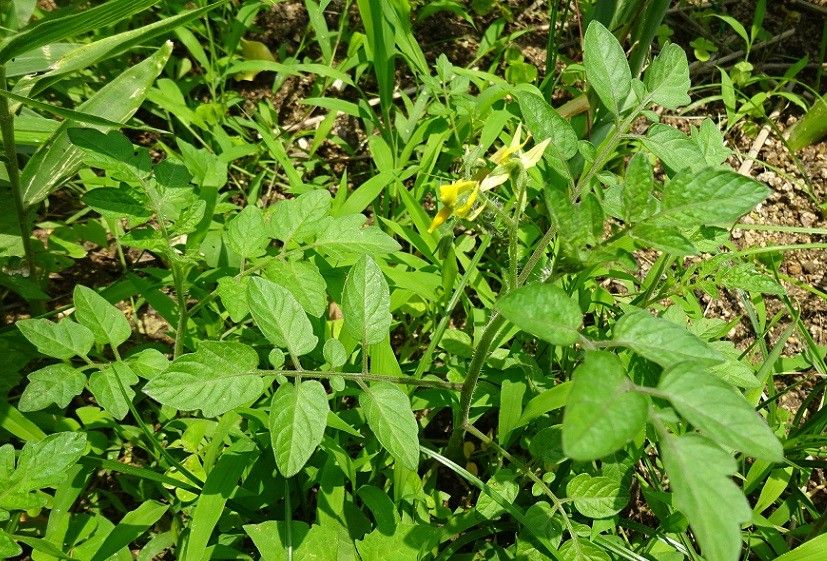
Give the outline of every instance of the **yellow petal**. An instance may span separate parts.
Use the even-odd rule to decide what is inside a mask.
[[[512,153],[516,151],[521,147],[520,140],[522,133],[522,124],[518,122],[518,126],[510,143],[509,148]]]
[[[537,144],[529,151],[521,154],[520,159],[521,164],[524,169],[528,169],[535,166],[542,158],[546,148],[552,140],[549,138]]]
[[[460,195],[472,190],[476,187],[477,182],[472,180],[461,180],[453,183],[440,186],[439,191],[440,200],[443,204],[451,207],[455,206]]]
[[[430,234],[434,231],[445,222],[447,218],[451,215],[452,209],[446,206],[441,209],[433,219],[428,231]]]
[[[474,189],[469,195],[462,205],[456,207],[454,211],[454,215],[461,218],[466,216],[471,209],[478,196],[478,189]]]
[[[483,179],[480,185],[480,190],[484,192],[488,191],[506,182],[510,174],[508,170],[501,166],[499,166]]]

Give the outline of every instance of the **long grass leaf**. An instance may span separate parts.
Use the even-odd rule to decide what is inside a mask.
[[[63,40],[70,37],[111,25],[140,12],[156,4],[160,0],[112,0],[104,4],[86,10],[61,17],[45,20],[10,38],[0,46],[0,63],[4,63],[22,54],[45,45]]]
[[[168,42],[151,56],[142,62],[128,69],[102,88],[87,101],[78,106],[77,111],[103,118],[109,121],[124,122],[134,114],[142,103],[148,90],[165,65],[172,51],[172,43]],[[67,133],[68,129],[77,125],[72,119],[63,122],[49,142],[38,150],[24,168],[21,178],[25,205],[30,206],[43,200],[81,167],[82,161],[82,151],[71,144]]]

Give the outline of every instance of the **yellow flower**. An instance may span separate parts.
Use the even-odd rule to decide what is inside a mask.
[[[443,206],[434,218],[429,228],[429,232],[432,232],[446,221],[451,215],[461,218],[467,216],[476,201],[479,191],[479,182],[472,180],[461,180],[450,184],[440,186],[439,191],[439,197]]]
[[[433,232],[451,217],[475,219],[483,209],[483,204],[476,211],[469,216],[480,193],[488,191],[506,182],[517,165],[525,170],[535,166],[542,158],[543,154],[551,139],[547,139],[537,144],[527,152],[522,151],[523,146],[527,143],[528,137],[521,143],[522,125],[519,124],[509,144],[498,149],[489,159],[496,165],[494,169],[489,172],[482,171],[476,175],[474,179],[460,180],[450,184],[439,186],[439,198],[443,206],[433,219],[428,231]]]
[[[490,159],[496,166],[481,182],[481,191],[485,192],[507,181],[516,164],[525,170],[534,167],[542,158],[544,151],[551,141],[550,138],[536,144],[533,148],[526,152],[522,151],[523,146],[527,143],[530,136],[521,142],[522,130],[520,123],[517,128],[508,146],[504,146],[495,152]]]
[[[520,143],[520,138],[522,134],[521,122],[517,128],[511,141],[508,146],[504,146],[497,150],[490,158],[494,164],[499,165],[509,160],[511,156],[519,151],[527,141],[528,137],[524,142]]]

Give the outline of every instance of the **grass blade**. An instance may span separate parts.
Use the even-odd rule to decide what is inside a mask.
[[[124,122],[134,114],[142,103],[148,90],[165,65],[172,51],[172,43],[169,42],[151,56],[137,65],[128,69],[102,88],[88,100],[78,107],[78,111],[111,121]],[[67,130],[77,124],[68,119],[62,123],[49,143],[39,149],[24,168],[21,178],[24,201],[27,207],[40,202],[78,170],[82,163],[82,151],[72,145],[68,137]]]
[[[0,46],[0,63],[5,63],[19,55],[51,43],[63,40],[69,37],[111,25],[140,12],[156,4],[159,0],[113,0],[99,6],[65,16],[43,21],[12,37]]]

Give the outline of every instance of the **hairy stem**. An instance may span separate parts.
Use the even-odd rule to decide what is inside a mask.
[[[412,377],[402,377],[379,374],[347,373],[303,370],[299,371],[291,370],[258,370],[257,373],[263,376],[280,374],[286,376],[295,376],[298,374],[305,378],[328,379],[340,377],[346,380],[350,380],[358,382],[363,381],[380,381],[403,385],[411,385],[421,387],[427,387],[452,390],[462,390],[463,384],[442,381],[440,380],[426,380],[416,379]]]
[[[462,449],[462,441],[466,426],[469,425],[470,410],[473,397],[483,366],[487,358],[490,348],[500,329],[506,322],[505,318],[495,311],[485,328],[479,341],[475,347],[467,375],[461,389],[459,413],[454,423],[454,427],[449,440],[447,454],[451,457],[460,457]]]

